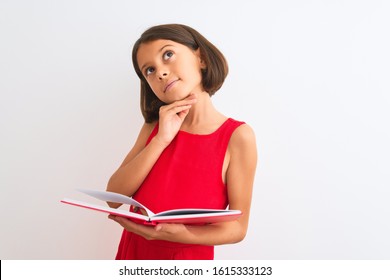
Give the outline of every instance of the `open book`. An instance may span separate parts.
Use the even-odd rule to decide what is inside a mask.
[[[93,204],[65,198],[60,201],[67,204],[84,208],[94,210],[141,221],[145,224],[150,225],[155,225],[158,223],[171,223],[194,224],[202,224],[222,222],[234,220],[241,216],[241,210],[198,209],[178,209],[166,211],[158,213],[154,213],[146,207],[132,198],[118,193],[104,191],[79,189],[79,191],[86,194],[103,201],[131,205],[139,209],[143,209],[147,215],[131,212],[127,210],[111,208],[105,205]]]

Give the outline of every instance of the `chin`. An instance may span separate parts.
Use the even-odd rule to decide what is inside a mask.
[[[165,101],[164,99],[164,102],[168,104],[178,101],[179,101],[186,98],[188,95],[189,97],[189,93],[187,94],[175,94],[171,93],[170,95],[169,93]]]

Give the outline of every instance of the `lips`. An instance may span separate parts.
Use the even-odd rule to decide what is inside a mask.
[[[165,85],[164,90],[163,92],[166,93],[166,91],[167,91],[180,79],[176,79],[176,80],[167,81],[169,82]]]

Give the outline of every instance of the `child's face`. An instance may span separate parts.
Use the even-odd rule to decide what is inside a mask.
[[[201,69],[206,67],[201,59],[199,49],[195,51],[182,44],[169,40],[156,40],[151,42],[141,44],[137,53],[137,61],[140,69],[152,90],[160,100],[168,104],[186,97],[192,93],[198,93],[203,91]]]

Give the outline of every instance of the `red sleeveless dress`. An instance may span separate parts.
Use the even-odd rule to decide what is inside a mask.
[[[228,205],[227,186],[222,181],[222,168],[225,155],[230,138],[235,129],[243,123],[229,118],[213,133],[205,135],[193,134],[180,131],[161,155],[133,197],[155,213],[168,210],[182,208],[196,208],[225,209]],[[147,240],[140,236],[124,230],[122,235],[117,254],[115,259],[131,259],[152,260],[163,259],[167,260],[180,259],[194,260],[214,258],[214,246],[185,244],[159,240]],[[146,145],[158,133],[158,123],[150,135]]]

